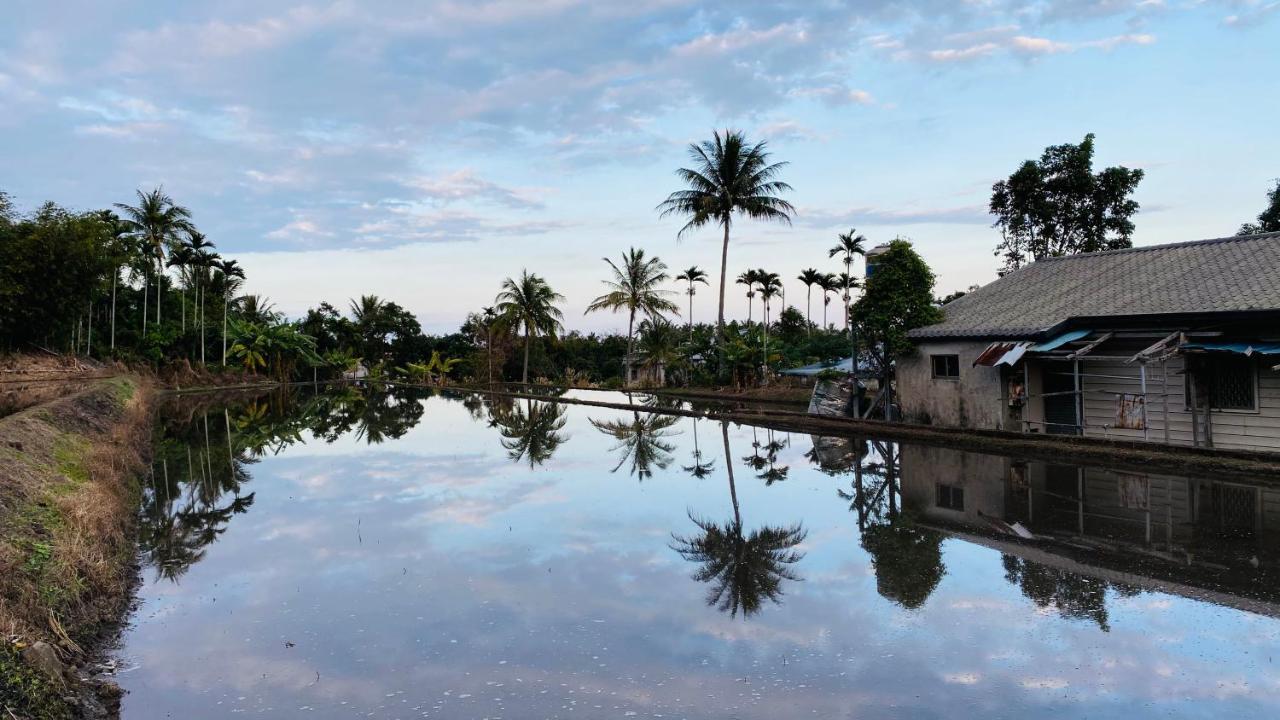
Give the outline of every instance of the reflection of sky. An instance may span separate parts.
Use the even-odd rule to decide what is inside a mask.
[[[471,420],[460,403],[431,398],[421,423],[400,440],[372,447],[351,439],[293,447],[250,468],[256,502],[177,584],[149,579],[122,654],[134,669],[122,674],[126,717],[217,717],[239,712],[342,717],[856,717],[1069,717],[1266,717],[1280,704],[1280,622],[1174,596],[1149,593],[1122,599],[1109,592],[1110,631],[1038,608],[1005,580],[999,553],[952,539],[942,545],[947,574],[922,609],[908,612],[878,595],[869,557],[860,547],[855,518],[835,491],[849,480],[820,474],[804,458],[810,438],[794,434],[776,461],[792,467],[788,479],[767,488],[741,460],[767,431],[730,428],[738,495],[746,528],[803,522],[809,533],[797,571],[805,580],[785,584],[783,602],[736,621],[704,605],[705,586],[689,578],[693,568],[670,550],[671,532],[690,533],[689,513],[722,521],[732,516],[719,425],[699,422],[699,445],[716,472],[700,481],[679,470],[692,461],[692,419],[681,419],[671,465],[640,484],[608,454],[615,441],[591,427],[586,419],[630,418],[629,413],[569,405],[566,444],[536,471],[508,460],[495,431]]]

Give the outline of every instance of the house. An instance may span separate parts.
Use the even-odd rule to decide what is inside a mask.
[[[1234,449],[1280,451],[1280,233],[1268,233],[1044,259],[1024,267],[944,306],[944,321],[909,333],[920,352],[897,363],[897,389],[904,420],[945,426],[1077,435]]]
[[[623,360],[624,368],[624,386],[629,387],[666,387],[666,364],[660,361],[651,363],[645,354],[637,352],[625,356]]]

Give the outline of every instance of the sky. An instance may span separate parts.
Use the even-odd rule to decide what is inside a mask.
[[[563,294],[568,328],[625,331],[625,317],[582,313],[608,273],[604,261],[634,245],[659,256],[676,272],[695,264],[718,278],[720,233],[712,228],[676,239],[681,220],[660,218],[654,207],[679,186],[673,171],[687,163],[687,147],[721,128],[741,129],[783,161],[797,215],[791,226],[741,222],[733,227],[728,275],[761,266],[785,278],[789,304],[805,308],[801,269],[842,270],[826,253],[839,233],[854,227],[874,244],[906,236],[935,270],[939,295],[996,278],[998,234],[986,209],[991,185],[1049,146],[1097,134],[1096,168],[1117,164],[1144,169],[1134,243],[1142,245],[1226,236],[1264,209],[1266,189],[1280,173],[1280,91],[1280,0],[837,0],[708,2],[671,0],[212,2],[6,0],[0,37],[0,188],[27,210],[48,199],[79,210],[132,201],[135,189],[163,185],[223,253],[246,266],[248,287],[294,317],[323,300],[339,305],[370,292],[412,309],[429,332],[447,332],[494,298],[502,279],[528,268]],[[716,292],[706,287],[695,296],[694,320],[714,319]],[[743,288],[730,284],[727,314],[746,316]]]

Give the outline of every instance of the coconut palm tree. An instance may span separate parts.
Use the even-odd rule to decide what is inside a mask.
[[[274,310],[274,304],[264,296],[256,294],[247,294],[235,299],[233,304],[238,308],[240,316],[247,322],[263,325],[268,325],[274,323],[280,319],[280,314]]]
[[[132,232],[143,240],[156,264],[156,323],[161,322],[161,297],[163,293],[163,263],[166,248],[179,244],[179,235],[194,228],[190,220],[190,211],[186,208],[175,204],[172,198],[165,194],[162,187],[157,187],[147,194],[137,189],[138,205],[132,206],[121,203],[114,204],[125,216],[125,224]]]
[[[769,363],[768,346],[770,315],[770,300],[781,292],[782,286],[780,276],[776,273],[769,272],[761,269],[758,276],[760,284],[764,318],[763,327],[764,351],[763,374],[763,384],[767,385],[769,377]]]
[[[695,294],[695,283],[701,283],[708,286],[707,273],[695,265],[690,267],[681,273],[675,276],[675,281],[682,281],[688,283],[687,293],[689,297],[689,306],[688,325],[691,339],[693,336],[693,298]]]
[[[725,323],[724,311],[727,279],[727,260],[731,226],[735,213],[749,218],[790,224],[795,207],[779,197],[780,193],[792,190],[791,186],[777,179],[786,162],[770,163],[770,155],[765,142],[750,144],[741,131],[725,130],[723,135],[716,131],[712,140],[690,145],[688,149],[694,167],[677,169],[676,174],[687,187],[672,193],[658,207],[661,216],[676,215],[689,218],[686,224],[679,232],[678,238],[695,229],[711,224],[720,226],[723,230],[718,317],[719,334],[723,339]]]
[[[703,461],[703,455],[700,451],[698,437],[698,417],[692,417],[694,449],[693,454],[693,463],[689,466],[682,466],[682,470],[697,479],[703,479],[709,476],[714,470],[714,461]]]
[[[508,278],[503,281],[501,290],[495,298],[495,306],[500,315],[514,328],[525,327],[525,337],[522,382],[527,384],[529,355],[531,340],[539,333],[554,336],[562,327],[563,312],[555,306],[565,298],[555,292],[543,278],[524,269],[519,279]]]
[[[567,423],[564,406],[558,404],[537,402],[528,399],[525,410],[516,405],[511,412],[494,416],[494,425],[498,427],[502,438],[500,442],[513,462],[526,461],[531,468],[542,464],[551,458],[554,453],[568,438],[560,432]]]
[[[604,282],[609,291],[593,300],[583,314],[603,310],[616,311],[625,310],[629,313],[627,354],[629,362],[634,350],[634,330],[637,313],[642,313],[650,319],[661,317],[664,312],[679,312],[676,304],[664,296],[673,294],[658,287],[669,278],[666,272],[667,267],[657,256],[646,259],[644,250],[633,247],[623,254],[621,268],[608,258],[603,258],[613,272],[613,278]]]
[[[657,371],[659,386],[666,386],[666,370],[675,366],[681,359],[680,341],[677,328],[665,319],[659,317],[641,322],[637,352],[641,366],[652,372]]]
[[[797,278],[806,286],[806,322],[810,335],[812,330],[811,313],[811,292],[814,285],[821,287],[822,273],[816,269],[809,268],[802,271]]]
[[[844,290],[843,295],[847,329],[851,328],[848,315],[848,309],[851,299],[851,288],[855,285],[852,275],[852,267],[854,255],[865,255],[867,239],[863,236],[856,234],[856,229],[851,229],[847,233],[843,233],[838,236],[838,243],[829,250],[829,257],[843,256],[842,262],[845,266],[845,273],[841,276]]]

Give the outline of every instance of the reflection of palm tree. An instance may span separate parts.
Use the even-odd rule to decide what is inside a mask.
[[[698,422],[699,418],[693,417],[693,435],[694,443],[693,462],[691,465],[682,467],[683,471],[690,474],[697,479],[702,479],[709,476],[714,471],[714,461],[703,462],[698,441]]]
[[[503,438],[500,443],[508,452],[509,458],[515,462],[526,460],[531,468],[546,462],[568,438],[559,433],[567,423],[564,406],[528,400],[525,409],[516,406],[508,413],[494,413],[492,422],[497,426]]]
[[[591,424],[603,433],[614,438],[618,442],[611,450],[621,451],[621,457],[611,472],[616,472],[627,460],[631,460],[630,473],[642,480],[652,477],[653,467],[665,469],[673,462],[672,452],[676,447],[664,439],[675,434],[670,430],[679,420],[678,416],[646,414],[643,418],[639,412],[633,412],[633,418],[630,422],[623,420],[601,421],[590,419]]]
[[[672,548],[686,560],[701,564],[694,577],[697,581],[713,583],[707,594],[707,604],[735,616],[741,611],[744,618],[758,612],[765,600],[780,603],[783,581],[801,579],[789,567],[802,559],[804,554],[794,549],[805,539],[807,533],[799,523],[787,528],[766,526],[745,535],[735,486],[728,436],[728,423],[723,422],[722,431],[734,517],[732,521],[721,523],[689,516],[702,532],[688,537],[673,534]]]

